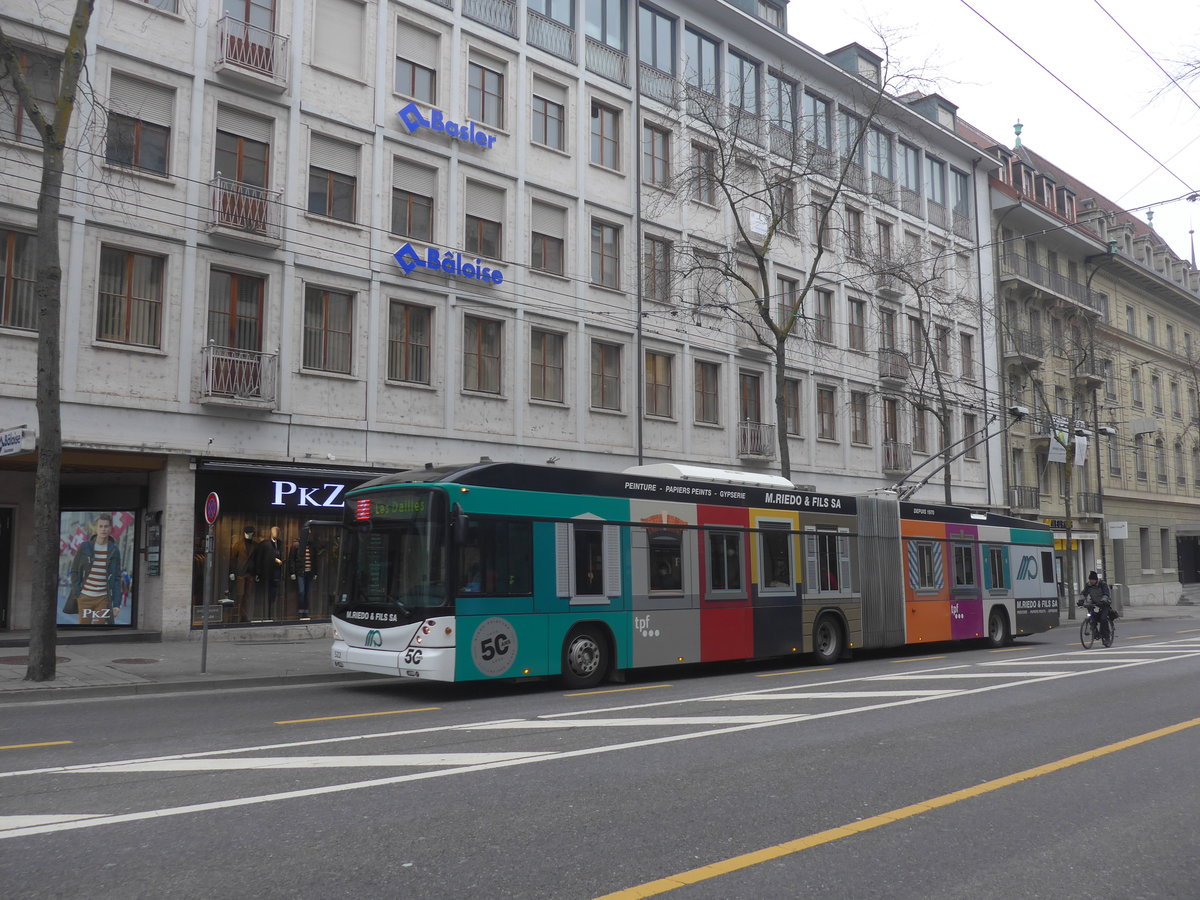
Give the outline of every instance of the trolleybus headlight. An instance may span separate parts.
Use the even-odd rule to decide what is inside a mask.
[[[345,640],[336,626],[334,626],[332,630],[332,639],[336,642]]]

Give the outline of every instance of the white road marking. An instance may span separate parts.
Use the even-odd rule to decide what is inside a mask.
[[[11,829],[21,828],[40,825],[83,820],[90,818],[96,818],[103,814],[61,814],[59,815],[22,815],[0,816],[0,832]]]
[[[519,729],[616,727],[635,726],[692,726],[772,723],[783,720],[796,721],[797,715],[774,715],[748,716],[683,716],[608,718],[597,719],[555,720],[540,719],[505,723],[492,723],[473,726],[463,726],[471,730],[496,730]]]
[[[1064,672],[1046,671],[1005,671],[974,673],[944,673],[916,674],[909,673],[884,676],[876,676],[880,680],[927,680],[950,679],[974,679],[1008,677],[1036,677],[1040,678],[1055,675],[1068,674]]]
[[[1082,651],[1077,655],[1044,660],[998,660],[981,663],[981,665],[989,667],[1004,667],[1018,665],[1052,665],[1061,666],[1068,665],[1107,666],[1114,663],[1130,663],[1145,662],[1149,660],[1141,657],[1122,657],[1112,656],[1102,651],[1098,653],[1094,651],[1087,655]],[[1185,658],[1181,656],[1174,658]]]
[[[546,755],[544,752],[391,754],[342,756],[217,757],[102,764],[72,769],[71,774],[94,774],[185,771],[218,771],[374,767],[423,767],[480,765]]]
[[[821,699],[864,699],[918,697],[931,697],[958,692],[952,689],[943,690],[900,690],[801,692],[775,693],[770,695],[750,694],[737,694],[722,698],[709,698],[709,702],[716,702],[720,700],[743,701],[756,700],[798,700]]]

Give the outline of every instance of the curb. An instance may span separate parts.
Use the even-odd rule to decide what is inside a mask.
[[[7,691],[0,690],[0,706],[25,702],[56,700],[122,697],[177,693],[190,693],[213,690],[267,687],[328,683],[339,681],[392,680],[387,676],[370,673],[338,672],[326,674],[286,675],[219,678],[191,681],[173,681],[81,686],[55,686],[51,683],[41,687],[33,687]]]

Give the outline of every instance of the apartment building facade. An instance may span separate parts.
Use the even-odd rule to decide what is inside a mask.
[[[63,204],[63,566],[102,513],[111,516],[128,574],[121,607],[102,623],[60,612],[59,624],[133,625],[179,637],[198,627],[205,587],[205,498],[218,495],[210,626],[321,621],[336,544],[321,547],[316,592],[304,617],[290,554],[304,520],[338,518],[343,491],[378,472],[484,457],[612,470],[664,460],[772,472],[782,429],[797,482],[828,491],[866,491],[938,474],[942,447],[966,449],[948,464],[956,503],[990,506],[1003,502],[995,328],[979,302],[994,266],[985,240],[988,155],[955,134],[955,107],[937,95],[894,96],[885,91],[880,59],[855,44],[824,57],[786,33],[786,3],[636,4],[622,0],[417,0],[399,3],[323,0],[216,6],[118,1],[89,34],[91,85],[77,116]],[[0,427],[7,439],[0,499],[11,542],[2,628],[28,627],[34,456],[36,323],[30,301],[38,161],[35,139],[17,108],[3,124],[0,229],[6,269],[0,336]],[[737,111],[746,153],[773,160],[802,147],[806,169],[793,185],[797,214],[777,236],[764,263],[769,291],[708,279],[686,263],[701,252],[737,254],[746,235],[718,191],[681,190],[678,172],[703,170],[716,135],[697,126],[702,107]],[[776,307],[811,280],[796,337],[787,339],[782,422],[776,417],[774,360],[737,314],[760,299]],[[4,20],[33,72],[61,52],[65,25],[28,3]],[[277,529],[281,551],[242,557]],[[938,475],[917,496],[942,499]]]
[[[1200,415],[1196,363],[1200,349],[1200,274],[1146,224],[1022,144],[1019,136],[1009,151],[976,137],[1005,159],[992,176],[992,227],[998,250],[996,315],[1000,323],[1005,402],[1029,408],[1030,414],[1006,434],[1009,506],[1013,512],[1054,526],[1063,599],[1076,596],[1089,570],[1098,569],[1111,583],[1125,585],[1131,603],[1169,603],[1200,593],[1197,546],[1200,523]]]

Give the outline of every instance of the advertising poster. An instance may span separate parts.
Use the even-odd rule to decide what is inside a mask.
[[[132,624],[133,574],[136,549],[136,514],[132,511],[70,511],[60,512],[60,533],[57,623],[63,625],[111,626]]]

